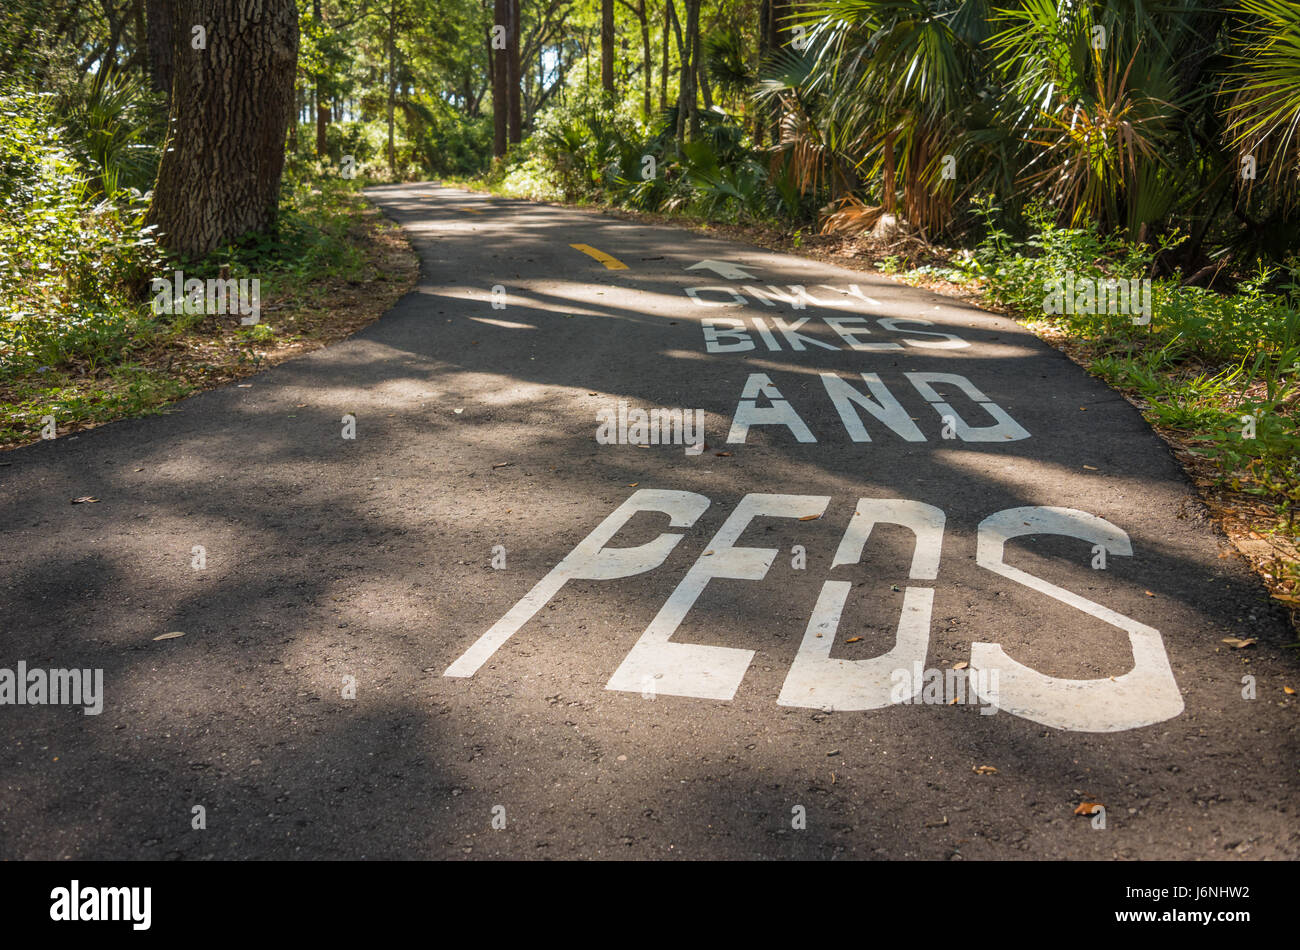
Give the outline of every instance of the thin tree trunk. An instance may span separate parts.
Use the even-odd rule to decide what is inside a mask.
[[[883,201],[884,211],[889,214],[896,214],[895,166],[894,143],[895,135],[892,131],[885,136],[883,151]]]
[[[601,79],[602,89],[608,93],[615,93],[614,70],[614,0],[601,0]]]
[[[147,37],[149,52],[150,74],[153,88],[165,94],[170,102],[173,78],[173,41],[172,37],[174,4],[165,0],[148,0],[146,7]]]
[[[387,151],[391,177],[397,179],[395,151],[395,113],[397,86],[396,69],[396,50],[397,0],[390,0],[387,40],[388,78],[387,113]]]
[[[180,255],[201,256],[251,231],[271,231],[276,223],[287,127],[293,112],[298,40],[298,20],[295,0],[177,0],[175,23],[205,26],[206,49],[192,49],[190,31],[174,30],[173,83],[168,135],[146,221],[157,226],[162,245]]]
[[[128,65],[133,68],[140,68],[143,74],[148,75],[148,67],[147,30],[145,22],[145,13],[144,0],[132,0],[131,13],[133,24],[133,37],[128,45],[132,50]]]
[[[771,6],[771,0],[761,0],[759,16],[758,41],[758,59],[759,69],[758,74],[761,80],[763,74],[763,68],[771,53],[770,30]],[[764,113],[761,109],[755,109],[753,113],[754,131],[754,140],[757,146],[764,145],[765,129],[766,125]],[[772,143],[776,145],[780,137],[774,133]]]
[[[677,101],[676,137],[679,143],[684,141],[687,127],[687,119],[686,78],[688,70],[688,48],[683,39],[681,24],[676,12],[674,0],[667,0],[667,6],[668,14],[674,33],[678,55],[680,75],[679,84],[679,91]]]
[[[668,76],[670,65],[669,35],[670,23],[668,13],[668,6],[666,2],[664,12],[662,34],[662,57],[660,77],[659,109],[662,111],[667,109],[667,94]]]
[[[288,148],[290,161],[296,161],[298,146],[299,119],[301,110],[301,94],[295,83],[295,88],[293,93],[294,105],[294,114],[289,126],[289,133]]]
[[[330,113],[325,104],[325,78],[324,71],[319,71],[313,76],[316,92],[317,109],[316,118],[316,138],[315,151],[318,158],[325,156],[327,149],[327,129],[330,119]],[[321,29],[321,5],[320,0],[313,0],[313,18],[317,28]]]
[[[700,52],[698,34],[697,37],[695,55],[697,80],[702,97],[705,110],[710,111],[714,105],[710,86],[708,81],[707,66]]]
[[[494,157],[499,158],[505,156],[507,145],[509,100],[508,93],[508,71],[507,67],[508,53],[507,48],[493,48],[491,36],[489,42],[493,90],[494,143],[493,150]],[[508,27],[510,0],[494,0],[494,26]]]
[[[651,92],[652,83],[653,65],[647,4],[649,0],[639,0],[638,13],[640,23],[642,39],[644,71],[644,92],[643,111],[646,121],[650,119],[652,107]]]
[[[792,31],[785,19],[792,14],[790,0],[771,0],[771,44],[773,48],[783,47],[791,43]]]
[[[506,59],[508,91],[508,140],[513,144],[521,142],[520,60],[520,38],[521,24],[519,0],[508,0],[510,21],[507,32],[507,55]]]
[[[684,0],[687,8],[687,19],[685,31],[685,45],[686,55],[683,59],[681,100],[684,106],[685,118],[691,139],[697,138],[699,131],[699,120],[695,79],[696,65],[699,55],[699,21],[701,0]]]

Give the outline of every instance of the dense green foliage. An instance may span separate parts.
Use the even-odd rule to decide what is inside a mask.
[[[117,179],[110,152],[96,151],[97,136],[60,135],[48,96],[17,93],[0,95],[0,288],[0,367],[6,372],[60,365],[74,359],[97,363],[114,358],[140,328],[136,303],[139,281],[161,261],[150,235],[138,224],[144,209],[138,193],[116,189],[105,194],[101,181]]]
[[[1029,237],[1019,241],[991,224],[981,244],[941,273],[927,267],[909,272],[914,277],[937,276],[958,282],[979,282],[991,300],[1085,344],[1084,355],[1090,370],[1119,388],[1137,394],[1150,420],[1180,434],[1195,450],[1217,462],[1221,482],[1236,490],[1274,499],[1288,529],[1300,537],[1300,431],[1293,408],[1300,390],[1300,259],[1293,257],[1280,267],[1262,265],[1229,296],[1182,283],[1175,278],[1156,278],[1151,281],[1153,304],[1149,323],[1136,323],[1129,313],[1043,313],[1044,285],[1063,274],[1099,280],[1148,271],[1158,250],[1101,230],[1092,221],[1079,228],[1060,227],[1042,204],[1026,209],[1033,226]],[[986,206],[980,212],[991,219],[994,210]]]

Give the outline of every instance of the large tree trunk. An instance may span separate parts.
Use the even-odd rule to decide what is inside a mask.
[[[601,0],[601,79],[602,89],[606,92],[611,93],[615,92],[614,73],[614,0]]]
[[[173,78],[173,41],[172,37],[173,23],[173,4],[167,0],[148,0],[146,7],[147,37],[151,81],[154,89],[163,93],[170,98]]]
[[[493,155],[498,158],[505,156],[507,146],[508,116],[509,107],[508,84],[508,39],[505,48],[493,48],[490,43],[493,95],[494,140]],[[494,0],[494,27],[508,27],[510,0]]]
[[[294,0],[176,0],[174,25],[186,25],[174,31],[174,79],[168,135],[147,220],[158,227],[160,241],[169,251],[188,256],[201,256],[251,231],[266,231],[275,227],[287,128],[294,109],[294,84],[298,47],[298,20]],[[205,27],[207,49],[193,49],[190,24]]]

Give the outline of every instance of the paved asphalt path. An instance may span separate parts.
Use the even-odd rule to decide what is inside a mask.
[[[1296,659],[1284,621],[1206,518],[1169,452],[1124,400],[1013,322],[886,279],[683,231],[421,184],[370,193],[407,231],[423,261],[419,286],[388,314],[346,342],[177,404],[174,411],[16,450],[0,458],[0,668],[103,668],[104,710],[95,717],[69,706],[0,706],[0,858],[1275,858],[1300,857],[1297,784]],[[707,450],[597,442],[598,411],[627,407],[702,409]],[[969,664],[915,702],[890,702],[895,671],[945,670]],[[1105,828],[1073,811],[1083,801],[1105,804]],[[980,678],[999,704],[955,692]],[[1231,650],[1223,637],[1258,637],[1251,649]]]

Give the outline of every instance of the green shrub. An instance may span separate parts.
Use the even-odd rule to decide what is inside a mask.
[[[137,193],[118,191],[93,202],[88,178],[95,173],[79,165],[60,136],[49,96],[11,91],[0,96],[0,372],[13,373],[40,366],[57,366],[75,359],[97,364],[117,357],[137,331],[146,332],[151,322],[142,301],[142,282],[161,266],[161,255],[149,230],[141,225],[144,206]]]

